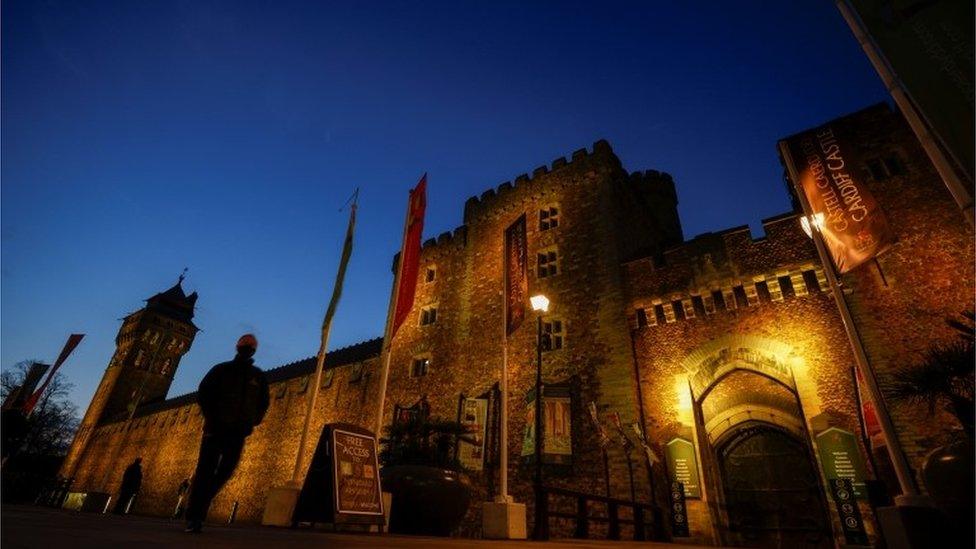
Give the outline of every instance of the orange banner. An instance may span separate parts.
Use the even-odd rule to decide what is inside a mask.
[[[833,127],[826,125],[787,139],[791,159],[785,159],[791,163],[798,176],[798,192],[802,190],[810,204],[813,215],[807,222],[819,230],[839,272],[846,273],[884,251],[895,240],[886,219],[878,204],[864,184],[852,143],[843,139]]]

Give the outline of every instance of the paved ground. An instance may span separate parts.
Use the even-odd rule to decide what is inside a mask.
[[[0,510],[0,542],[4,549],[37,548],[41,549],[128,547],[143,549],[163,547],[205,547],[209,549],[273,547],[321,547],[358,549],[376,547],[407,549],[435,549],[453,547],[503,547],[507,549],[539,548],[540,544],[526,541],[510,542],[368,534],[343,534],[307,529],[303,530],[281,529],[244,525],[207,527],[202,535],[194,535],[182,533],[182,523],[147,517],[87,514],[29,506],[3,506]],[[646,542],[630,542],[555,540],[544,546],[573,549],[596,549],[649,547],[653,548],[676,547],[671,545]]]

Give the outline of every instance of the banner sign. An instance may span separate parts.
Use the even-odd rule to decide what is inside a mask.
[[[71,334],[64,346],[59,356],[51,368],[47,377],[39,389],[38,389],[28,398],[23,407],[23,413],[29,416],[36,405],[40,397],[44,392],[62,364],[77,346],[83,338],[85,334]]]
[[[335,451],[334,467],[336,512],[342,514],[369,515],[383,515],[382,498],[379,480],[379,469],[375,438],[371,436],[333,428],[333,447]]]
[[[505,230],[505,244],[504,248],[505,258],[505,287],[506,335],[511,335],[521,324],[525,317],[525,305],[528,293],[527,268],[526,217],[524,212],[516,221]]]
[[[484,469],[487,431],[487,425],[489,402],[488,398],[464,398],[461,403],[459,423],[468,429],[469,440],[460,440],[458,450],[458,459],[466,469],[480,471]]]
[[[840,516],[846,541],[850,545],[861,545],[868,546],[869,542],[855,497],[851,482],[847,479],[832,478],[830,482],[830,490]]]
[[[697,462],[694,446],[690,440],[678,437],[667,443],[666,454],[667,466],[673,481],[680,483],[684,488],[684,496],[688,498],[701,498],[701,490]]]
[[[687,491],[684,485],[678,481],[673,481],[670,485],[670,512],[672,531],[672,537],[690,537],[685,496]]]
[[[858,160],[855,156],[852,142],[829,124],[789,138],[785,141],[789,152],[785,160],[797,177],[797,192],[802,192],[810,204],[814,225],[819,230],[839,272],[846,273],[881,253],[893,242],[894,238],[883,213],[863,182]]]
[[[399,259],[400,263],[399,274],[396,283],[398,285],[393,322],[389,339],[391,339],[410,313],[414,300],[420,260],[421,242],[426,206],[426,194],[427,176],[425,173],[415,188],[410,191],[405,233]]]
[[[830,479],[839,478],[849,480],[855,497],[863,499],[867,497],[866,478],[866,470],[854,434],[835,427],[831,427],[814,436],[825,478]]]
[[[543,388],[543,463],[561,465],[571,465],[572,451],[571,420],[571,398],[568,387],[562,386],[551,386]],[[535,454],[535,397],[533,389],[527,397],[526,417],[526,426],[521,455],[531,462]]]

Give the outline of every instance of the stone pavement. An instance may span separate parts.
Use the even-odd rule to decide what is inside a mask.
[[[205,547],[209,549],[273,547],[319,547],[356,549],[378,547],[409,549],[468,547],[518,549],[539,548],[540,544],[527,541],[516,542],[386,535],[334,533],[308,529],[300,530],[271,528],[250,525],[210,526],[200,535],[184,534],[182,522],[150,517],[88,514],[28,506],[3,506],[0,510],[0,544],[4,549],[112,548]],[[678,546],[648,542],[588,540],[557,540],[546,543],[546,547],[577,549],[595,549],[651,547],[699,547],[686,545]]]

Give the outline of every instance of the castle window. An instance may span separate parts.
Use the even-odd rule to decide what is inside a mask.
[[[647,314],[643,308],[637,308],[636,311],[636,320],[638,328],[643,328],[647,326]]]
[[[662,304],[659,303],[654,305],[654,312],[655,324],[665,323],[666,319],[664,309]]]
[[[157,332],[153,332],[152,335],[150,343],[154,345],[158,342],[160,338],[160,334]]]
[[[682,299],[681,302],[685,318],[690,319],[696,318],[696,312],[692,302],[690,299]]]
[[[564,341],[563,322],[557,319],[543,320],[542,331],[542,350],[546,352],[558,350],[562,349]]]
[[[754,306],[759,304],[759,298],[757,289],[756,284],[749,284],[744,286],[744,290],[747,300],[748,306]]]
[[[795,293],[791,277],[787,275],[782,276],[778,277],[778,284],[781,290],[782,296],[783,298],[788,297],[793,297]]]
[[[410,377],[416,378],[426,376],[428,372],[430,363],[430,357],[419,357],[413,359],[410,372]]]
[[[904,164],[897,153],[893,153],[883,157],[875,158],[867,161],[863,169],[867,178],[871,180],[881,181],[892,177],[904,175],[906,171]]]
[[[436,266],[428,266],[426,270],[425,277],[425,283],[431,283],[435,281],[436,275]]]
[[[551,205],[540,210],[539,217],[539,225],[540,231],[544,231],[558,227],[559,223],[559,211],[557,205]]]
[[[671,303],[666,303],[662,305],[666,323],[672,323],[676,321],[675,309]]]
[[[812,293],[818,293],[821,291],[822,287],[819,282],[818,277],[816,272],[812,270],[803,271],[802,275],[804,283],[805,291],[808,291]]]
[[[350,372],[349,384],[358,383],[363,379],[364,375],[364,364],[361,362],[352,365]]]
[[[430,325],[435,323],[437,318],[437,305],[431,305],[422,308],[420,318],[420,325],[425,326]]]
[[[538,253],[537,258],[537,272],[538,278],[545,278],[555,276],[558,272],[558,253],[555,247]]]
[[[135,366],[141,366],[144,356],[144,351],[141,349],[139,349],[135,358],[134,363]]]
[[[741,285],[737,285],[732,288],[734,296],[734,300],[735,308],[745,307],[749,306],[749,300],[747,296],[745,288]],[[753,286],[752,290],[755,295],[755,289]]]
[[[168,359],[164,360],[160,371],[161,375],[166,375],[169,373],[171,364],[171,359]]]
[[[754,289],[757,296],[757,300],[761,302],[767,302],[771,300],[770,288],[764,279],[753,280],[751,285]],[[754,305],[753,304],[750,300],[750,305]],[[748,287],[747,289],[747,297],[748,295]]]
[[[737,308],[737,296],[735,290],[732,288],[725,288],[721,292],[723,304],[726,310],[733,310]],[[743,296],[744,299],[744,293]]]
[[[691,295],[691,304],[695,312],[696,316],[702,316],[706,314],[704,301],[703,296],[699,295]]]
[[[675,300],[671,302],[672,308],[675,315],[676,319],[680,321],[685,320],[685,316],[683,304],[682,304],[681,300]]]

